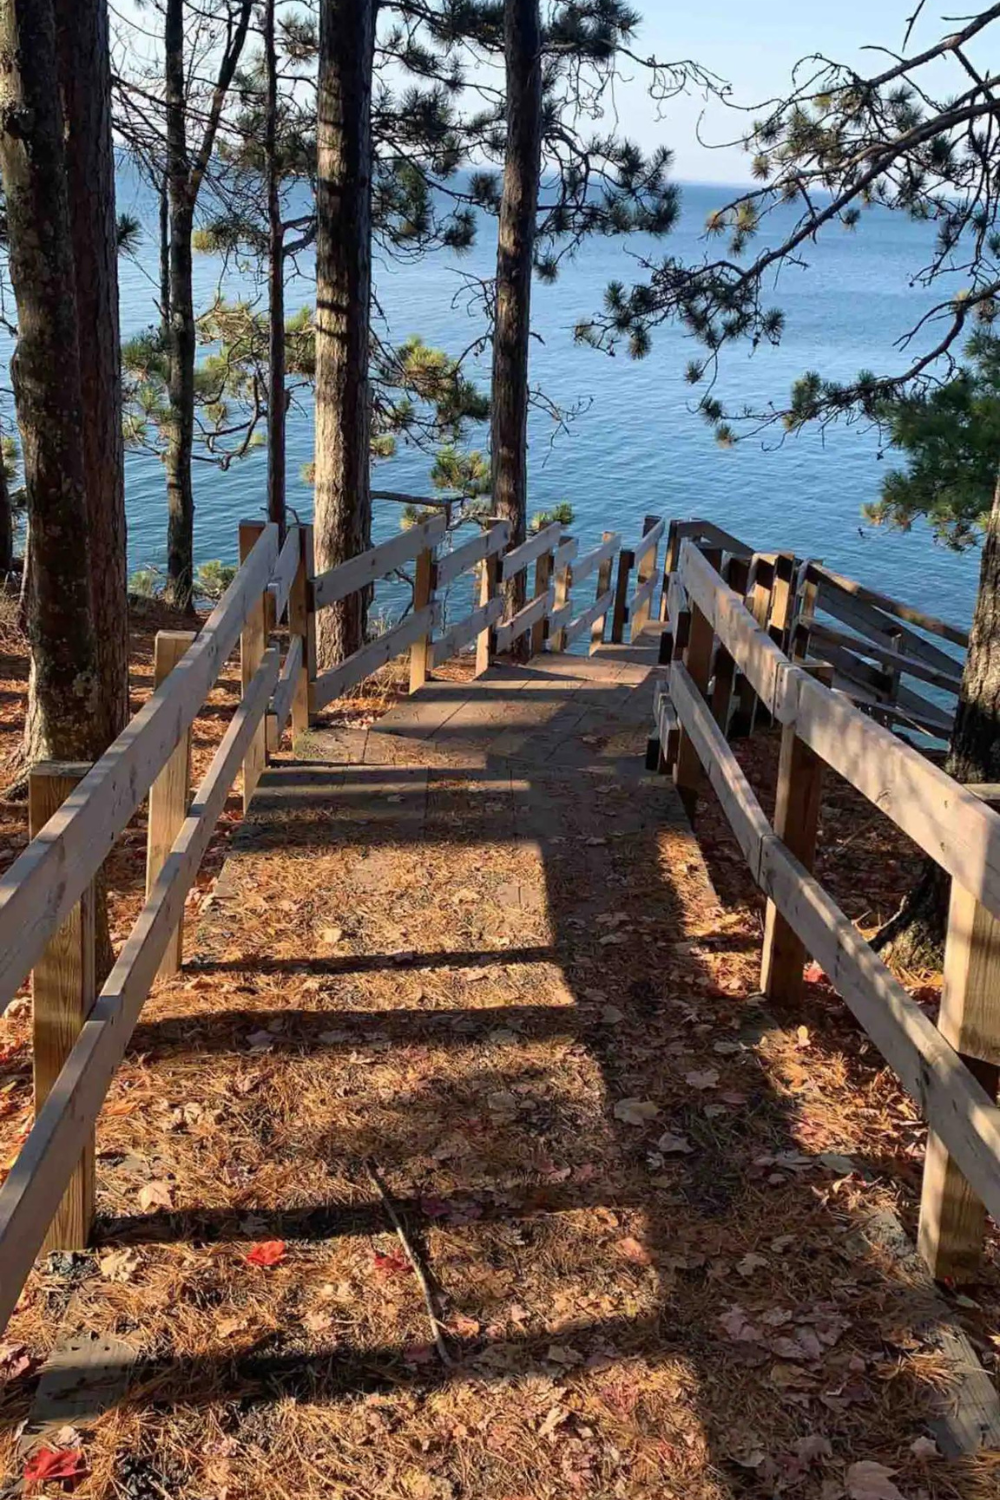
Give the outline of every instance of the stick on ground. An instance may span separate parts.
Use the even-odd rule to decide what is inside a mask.
[[[373,1160],[367,1159],[364,1164],[370,1179],[381,1197],[389,1217],[420,1286],[426,1307],[435,1345],[443,1365],[450,1368],[453,1363],[442,1332],[442,1324],[438,1314],[429,1278],[421,1260],[407,1234],[389,1191]]]

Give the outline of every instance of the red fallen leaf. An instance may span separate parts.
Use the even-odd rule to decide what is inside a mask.
[[[52,1480],[79,1480],[86,1476],[86,1462],[83,1452],[78,1449],[55,1449],[41,1448],[27,1462],[24,1471],[24,1479],[28,1482],[43,1483]]]
[[[827,977],[821,966],[817,962],[812,962],[804,969],[804,978],[806,982],[813,983],[819,983],[827,981]]]
[[[421,1210],[427,1217],[434,1218],[446,1217],[452,1210],[452,1205],[438,1196],[431,1195],[420,1198],[420,1204]]]
[[[279,1263],[284,1259],[286,1252],[286,1243],[281,1240],[264,1241],[256,1246],[246,1257],[248,1263],[261,1267],[271,1267]]]
[[[408,1259],[399,1251],[394,1251],[386,1254],[377,1251],[373,1253],[373,1263],[376,1274],[382,1279],[390,1279],[395,1276],[405,1273],[411,1269]]]
[[[434,1343],[419,1343],[407,1346],[403,1352],[406,1363],[413,1365],[425,1365],[431,1363],[435,1360],[437,1352]]]

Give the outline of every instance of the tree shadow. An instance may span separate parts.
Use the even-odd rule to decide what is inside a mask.
[[[345,1237],[392,1232],[384,1207],[359,1168],[371,1156],[400,1190],[396,1206],[415,1237],[425,1237],[445,1294],[451,1364],[370,1331],[305,1338],[295,1321],[218,1336],[208,1321],[200,1353],[162,1351],[131,1374],[126,1406],[139,1413],[227,1408],[233,1434],[250,1412],[293,1404],[347,1405],[373,1393],[428,1404],[439,1390],[471,1389],[516,1405],[541,1380],[561,1416],[537,1441],[532,1492],[608,1495],[816,1496],[861,1457],[918,1472],[907,1446],[929,1422],[935,1366],[910,1357],[928,1302],[862,1234],[867,1204],[851,1181],[910,1168],[894,1157],[831,1163],[810,1137],[809,1091],[790,1086],[759,1040],[775,1026],[752,988],[758,929],[719,906],[669,783],[640,774],[620,750],[637,723],[631,694],[615,691],[608,734],[594,732],[601,692],[589,686],[585,698],[543,721],[532,704],[506,718],[501,733],[530,735],[503,755],[463,756],[463,727],[441,728],[450,763],[413,770],[371,765],[275,772],[258,805],[265,821],[239,835],[234,892],[190,975],[244,981],[248,1004],[148,1018],[137,1027],[130,1050],[164,1065],[172,1098],[185,1067],[228,1060],[266,1079],[245,1110],[268,1148],[304,1164],[309,1193],[269,1206],[244,1182],[232,1205],[103,1214],[98,1244],[117,1249],[184,1242],[198,1248],[281,1239],[310,1254]],[[447,860],[501,843],[523,859],[512,881],[530,940],[500,948],[488,933],[469,947],[425,930],[405,952],[230,954],[253,862],[279,846],[290,862],[354,850],[411,852],[415,869],[435,849]],[[356,1122],[288,1125],[277,1091],[281,1064],[326,1057],[334,1088],[339,1057],[363,1056],[377,1089],[379,1060],[397,1047],[446,1057]],[[349,989],[358,978],[397,974],[457,986],[467,1003],[408,1004],[401,994],[375,1010]],[[169,1147],[175,1177],[196,1180],[201,1137],[181,1131]],[[473,975],[503,964],[518,998],[482,1004]],[[193,1292],[207,1311],[234,1288],[215,1258]],[[431,1467],[467,1495],[459,1437]],[[580,1085],[553,1089],[532,1047],[556,1043],[561,1080]],[[280,985],[306,975],[316,1007],[282,1004]],[[526,1001],[539,965],[557,973],[564,992]],[[458,1137],[473,1149],[428,1158],[427,1142]],[[23,1394],[2,1399],[9,1421],[23,1415]],[[921,1468],[926,1493],[955,1494],[952,1474],[939,1491]],[[400,921],[412,922],[415,897],[400,896]],[[238,1100],[216,1129],[237,1129]],[[502,1297],[473,1268],[497,1271]],[[476,1485],[494,1484],[486,1457]],[[547,1286],[552,1305],[529,1302]]]

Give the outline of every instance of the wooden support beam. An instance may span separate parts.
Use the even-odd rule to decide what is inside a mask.
[[[311,600],[311,581],[314,571],[313,530],[312,525],[300,527],[300,560],[289,594],[288,612],[290,633],[301,637],[303,642],[302,659],[292,700],[291,717],[293,742],[309,729],[309,685],[316,675],[315,615]]]
[[[254,678],[263,658],[266,645],[266,589],[250,607],[241,632],[241,684],[244,694]],[[267,728],[265,715],[261,720],[251,739],[243,765],[243,811],[247,813],[254,792],[267,763]],[[245,562],[263,530],[263,522],[244,521],[239,524],[239,555],[241,565]]]
[[[424,549],[417,555],[413,599],[413,612],[425,609],[433,603],[435,584],[435,558],[433,545]],[[412,643],[410,654],[409,693],[414,693],[426,683],[429,674],[432,643],[432,630]]]
[[[480,565],[479,574],[479,605],[484,608],[497,598],[501,560],[499,552],[492,552],[485,557]],[[489,668],[491,657],[495,649],[495,623],[486,626],[476,638],[475,678],[482,676]]]
[[[710,677],[714,639],[714,631],[711,620],[693,603],[690,613],[690,626],[684,656],[684,664],[692,683],[703,698],[707,698]],[[673,779],[689,819],[693,820],[702,779],[701,761],[691,736],[681,724],[673,770]],[[721,560],[718,548],[704,554],[716,568]]]
[[[814,865],[824,766],[823,761],[797,737],[794,725],[790,723],[782,729],[774,821],[774,831],[790,852],[811,875]],[[769,998],[792,1006],[802,999],[805,950],[800,939],[770,899],[766,908],[761,977],[761,991]],[[823,663],[804,670],[829,686],[833,669]]]
[[[668,617],[668,595],[670,576],[676,569],[678,560],[680,540],[679,521],[673,518],[669,523],[666,538],[659,617],[661,621],[666,621]]]
[[[191,732],[189,728],[182,735],[172,755],[151,786],[149,796],[147,836],[146,889],[147,899],[187,814],[190,789],[191,754]],[[154,689],[162,684],[196,639],[196,633],[189,631],[158,631],[154,642]],[[183,918],[167,946],[158,974],[159,978],[167,978],[178,972],[183,962]]]
[[[714,677],[711,700],[712,713],[723,734],[727,734],[736,676],[735,658],[720,640],[716,648],[714,662]],[[749,562],[743,558],[730,556],[725,565],[723,575],[729,587],[744,597],[749,575]]]
[[[555,608],[553,612],[561,621],[568,620],[570,613],[571,592],[573,579],[572,560],[557,569],[555,576]],[[561,623],[550,635],[550,649],[555,652],[564,652],[567,644],[565,624]]]
[[[533,598],[537,599],[548,593],[551,585],[553,566],[552,552],[545,552],[536,559],[535,569],[534,592]],[[531,655],[537,655],[544,651],[548,625],[547,617],[543,615],[532,625],[530,637],[530,647]]]
[[[731,719],[730,734],[732,738],[749,736],[753,731],[755,720],[759,717],[765,721],[770,717],[760,705],[752,684],[742,672],[738,679],[736,695],[736,707]],[[753,583],[749,593],[748,608],[756,624],[762,628],[766,625],[770,610],[774,571],[773,565],[758,556],[752,565]]]
[[[643,551],[641,542],[637,555],[637,589],[650,582],[656,573],[659,536],[662,532],[661,518],[653,515],[646,515],[643,524],[643,536],[658,528],[657,539]],[[650,594],[634,607],[630,624],[630,641],[635,641],[642,633],[649,621],[651,613],[652,595]]]
[[[95,948],[95,889],[90,885],[54,934],[36,963],[32,974],[33,1022],[34,1107],[37,1118],[96,1000]],[[80,1156],[41,1246],[44,1252],[81,1250],[88,1244],[93,1220],[95,1143],[93,1126],[83,1135]],[[41,762],[29,774],[29,837],[35,837],[89,771],[91,765],[66,762]]]
[[[958,881],[952,881],[938,1029],[992,1098],[996,1099],[1000,1077],[1000,923]],[[927,1136],[918,1238],[918,1248],[936,1279],[969,1282],[979,1279],[986,1233],[986,1209],[933,1128]]]
[[[595,602],[610,590],[614,563],[613,553],[602,560],[598,568]],[[608,615],[604,613],[594,620],[591,627],[590,654],[594,653],[604,641]],[[602,536],[602,544],[611,545],[617,534],[612,531],[603,531]],[[616,604],[618,595],[616,590]]]
[[[635,560],[633,552],[629,549],[622,548],[619,555],[615,593],[612,613],[611,640],[612,644],[622,644],[624,637],[624,629],[627,617],[627,603],[629,588],[629,576]]]

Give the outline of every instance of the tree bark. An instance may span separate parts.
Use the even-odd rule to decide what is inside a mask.
[[[0,452],[0,575],[4,575],[1,584],[12,569],[14,557],[14,537],[13,514],[8,481],[2,456]]]
[[[281,213],[280,182],[277,154],[278,67],[275,40],[275,0],[266,0],[264,15],[264,43],[266,78],[265,154],[267,167],[267,201],[269,248],[269,380],[267,426],[268,432],[268,518],[279,525],[283,536],[286,523],[286,406],[285,377],[284,232]]]
[[[114,154],[111,112],[111,80],[107,0],[56,0],[55,13],[65,132],[65,160],[75,280],[83,428],[82,445],[87,504],[91,590],[100,682],[99,722],[96,727],[95,753],[101,753],[124,728],[129,715],[127,576]]]
[[[9,228],[9,266],[18,314],[18,340],[12,370],[22,447],[28,508],[31,582],[27,622],[32,655],[27,743],[34,755],[64,759],[91,759],[100,749],[100,674],[89,581],[89,524],[81,431],[82,411],[73,256],[52,0],[4,0],[0,8],[0,159]]]
[[[170,411],[165,458],[168,515],[167,548],[168,594],[177,608],[191,609],[194,570],[192,457],[194,428],[194,373],[196,346],[192,277],[192,239],[194,216],[186,137],[186,83],[184,67],[184,0],[166,0],[164,28],[169,246],[168,400]]]
[[[371,277],[371,103],[374,44],[374,0],[321,0],[317,134],[316,338],[315,379],[315,542],[318,572],[339,564],[370,545],[371,511],[369,467],[370,419],[369,352]],[[336,664],[361,646],[366,632],[367,600],[363,591],[321,612],[317,620],[317,646],[322,665]]]
[[[979,583],[953,730],[944,770],[961,783],[1000,782],[1000,478],[998,481],[982,547]],[[907,968],[938,967],[942,959],[951,881],[934,860],[927,860],[917,883],[895,915],[880,931],[873,945],[898,966]]]
[[[491,456],[493,512],[511,524],[511,543],[514,547],[525,539],[527,519],[527,431],[531,277],[541,163],[542,112],[541,27],[538,0],[504,0],[504,38],[506,79],[506,154],[499,219],[491,403]],[[522,572],[503,586],[507,615],[517,611],[525,602],[525,576]]]

